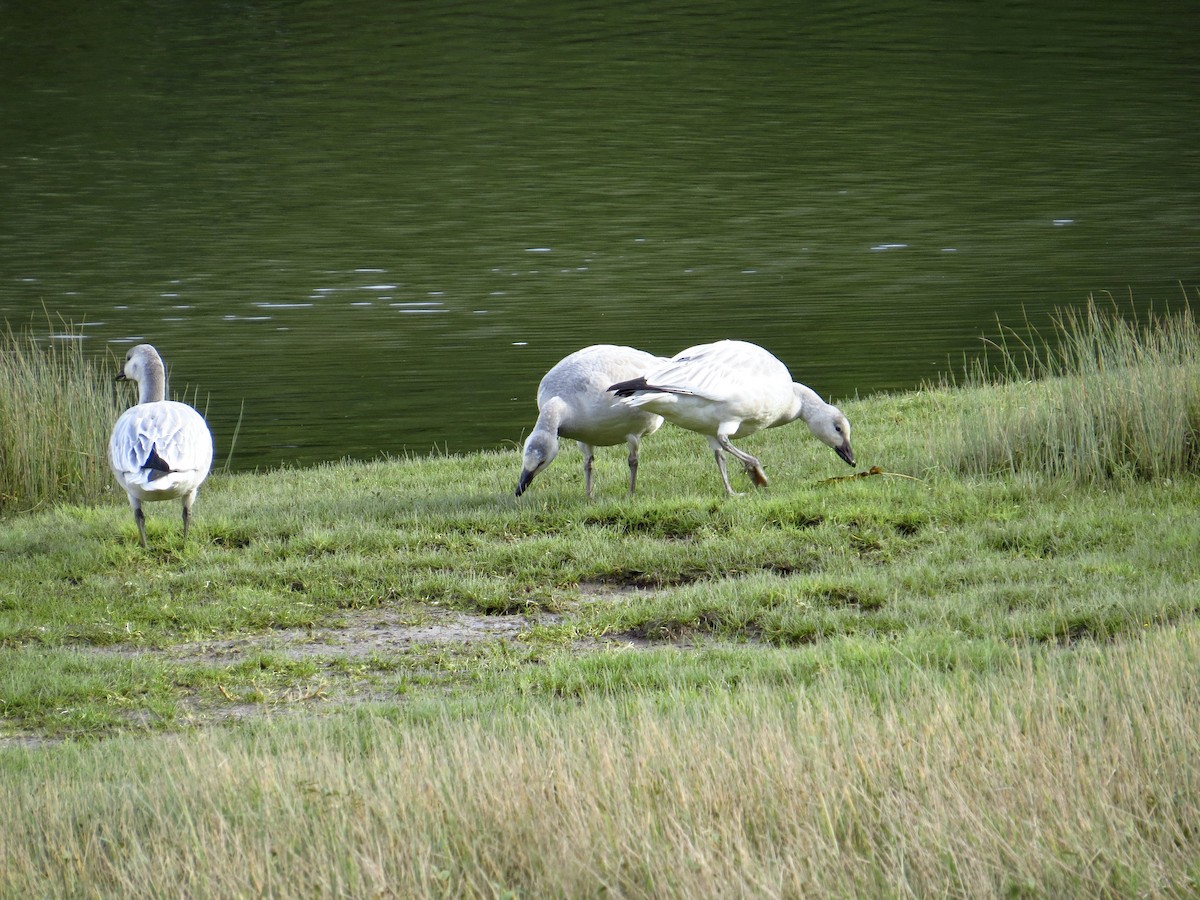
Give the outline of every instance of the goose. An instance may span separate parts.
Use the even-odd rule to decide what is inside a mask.
[[[186,544],[193,505],[200,487],[210,471],[214,448],[212,434],[203,417],[190,405],[164,399],[167,385],[164,364],[157,350],[149,344],[139,344],[128,351],[121,373],[116,376],[116,381],[131,380],[138,384],[139,401],[118,418],[111,435],[108,450],[109,463],[119,485],[126,491],[143,547],[147,546],[143,501],[182,500],[183,539]]]
[[[549,466],[557,454],[559,437],[577,440],[583,455],[586,496],[591,499],[593,491],[593,467],[594,447],[626,443],[629,448],[629,495],[635,492],[640,440],[660,428],[663,420],[659,415],[627,405],[607,393],[606,388],[616,380],[631,378],[665,362],[664,358],[627,346],[593,345],[572,353],[553,366],[541,380],[537,393],[538,419],[524,445],[522,467],[515,493],[519,497],[526,491],[535,476]]]
[[[839,457],[852,467],[855,463],[850,441],[850,424],[839,409],[823,401],[813,389],[795,382],[785,364],[764,348],[744,341],[726,340],[687,348],[662,365],[633,378],[612,384],[608,389],[629,406],[655,413],[683,428],[705,435],[714,453],[726,493],[735,496],[726,471],[725,452],[739,459],[756,485],[765,486],[768,482],[758,459],[732,445],[731,440],[802,418],[816,437],[835,450]]]

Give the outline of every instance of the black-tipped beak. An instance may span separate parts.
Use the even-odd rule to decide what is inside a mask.
[[[855,466],[855,458],[849,441],[845,441],[839,446],[834,449],[838,456],[851,467]]]
[[[533,480],[534,475],[533,471],[523,470],[521,474],[515,490],[515,496],[520,497],[525,491]]]

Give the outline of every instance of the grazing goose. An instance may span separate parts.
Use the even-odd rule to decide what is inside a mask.
[[[205,420],[194,408],[183,403],[166,400],[166,376],[162,359],[153,346],[142,343],[128,350],[122,372],[115,377],[118,381],[128,379],[138,383],[139,402],[124,412],[114,426],[108,449],[110,465],[119,484],[127,493],[143,547],[147,547],[145,519],[141,506],[142,501],[182,500],[183,539],[186,544],[192,508],[200,486],[209,473],[213,455],[213,439]]]
[[[629,495],[635,491],[640,439],[658,429],[663,421],[661,416],[629,406],[608,394],[605,389],[616,380],[631,378],[665,362],[663,358],[629,347],[608,345],[594,345],[570,354],[550,369],[540,382],[537,395],[539,417],[524,446],[522,468],[515,493],[519,497],[528,488],[534,477],[551,463],[557,454],[559,437],[577,440],[583,455],[586,495],[592,497],[594,447],[628,443]]]
[[[814,435],[834,449],[847,464],[854,466],[849,423],[839,409],[824,402],[810,387],[794,382],[786,365],[765,349],[747,342],[726,340],[688,348],[661,366],[647,371],[641,376],[610,385],[609,390],[632,407],[655,412],[674,424],[705,435],[713,450],[726,492],[734,496],[727,473],[724,453],[729,453],[741,460],[755,484],[765,486],[768,481],[757,458],[733,446],[730,440],[803,418]]]

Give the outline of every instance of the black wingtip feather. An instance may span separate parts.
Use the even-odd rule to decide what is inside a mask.
[[[159,455],[155,444],[152,444],[149,455],[141,468],[152,470],[149,480],[154,480],[173,471],[168,463]]]
[[[628,397],[641,390],[646,390],[649,386],[644,376],[640,376],[637,378],[633,379],[611,385],[607,390],[613,392],[619,397]]]

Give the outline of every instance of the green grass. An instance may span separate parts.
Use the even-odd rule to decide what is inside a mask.
[[[953,468],[970,473],[1033,471],[1079,481],[1104,481],[1120,478],[1165,478],[1200,472],[1200,328],[1186,302],[1181,310],[1166,314],[1122,315],[1114,302],[1102,306],[1090,297],[1085,308],[1064,310],[1053,318],[1051,338],[1045,338],[1027,323],[1024,332],[1003,328],[998,342],[966,371],[965,386],[999,386],[988,394],[988,403],[959,416],[959,445],[951,451]]]
[[[0,773],[8,825],[0,831],[4,893],[15,895],[396,896],[767,896],[1187,896],[1197,890],[1198,779],[1194,761],[1200,640],[1194,628],[1157,630],[1114,647],[1083,646],[1068,654],[1009,653],[1002,668],[984,673],[916,671],[905,680],[834,665],[804,684],[787,674],[795,662],[779,651],[738,654],[756,678],[720,689],[650,683],[608,699],[600,694],[504,707],[421,700],[363,708],[343,715],[262,720],[173,739],[116,738],[100,748],[78,744],[8,756]],[[644,672],[660,675],[672,668],[650,661]]]
[[[123,498],[68,503],[0,520],[0,814],[1,894],[696,896],[713,892],[759,895],[1184,896],[1200,890],[1200,778],[1192,760],[1199,725],[1200,485],[1191,456],[1158,467],[1128,463],[1069,472],[1010,449],[1023,441],[1015,411],[1049,422],[1098,377],[1062,366],[1030,384],[1009,378],[845,402],[861,463],[884,473],[847,479],[837,458],[795,425],[754,436],[745,445],[764,461],[772,487],[727,499],[703,439],[668,426],[643,444],[638,496],[626,499],[624,454],[614,447],[597,454],[597,499],[584,499],[578,453],[568,450],[519,501],[511,495],[520,466],[518,450],[211,476],[185,548],[173,512],[148,508],[150,551],[142,550]],[[1135,328],[1149,351],[1136,366],[1172,368],[1159,332],[1195,330],[1186,313]],[[1000,432],[1019,465],[978,464],[980,446]],[[1068,439],[1051,428],[1042,438],[1060,457]]]
[[[68,327],[52,333],[47,341],[38,340],[31,331],[16,333],[9,327],[0,333],[0,454],[0,514],[45,507],[56,502],[96,502],[110,489],[111,479],[106,456],[109,431],[122,409],[111,386],[112,378],[85,356],[79,336]]]

